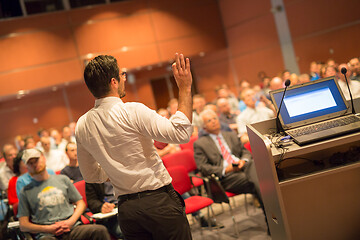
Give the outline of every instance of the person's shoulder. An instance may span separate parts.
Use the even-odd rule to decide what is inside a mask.
[[[124,108],[128,110],[135,111],[141,110],[144,109],[148,109],[150,110],[147,106],[142,103],[136,102],[128,102],[124,103]]]
[[[20,182],[27,181],[25,180],[31,179],[31,178],[28,172],[24,174],[20,176],[19,176],[17,181]]]

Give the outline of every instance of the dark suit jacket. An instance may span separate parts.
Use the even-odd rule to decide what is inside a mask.
[[[218,148],[212,139],[209,135],[201,136],[197,141],[194,142],[194,155],[197,166],[199,170],[204,176],[208,176],[214,173],[216,175],[221,178],[223,169],[223,157]],[[249,151],[245,149],[241,142],[237,136],[234,132],[229,132],[221,131],[222,134],[233,155],[234,155],[240,159],[244,158],[251,159],[251,155]]]
[[[101,208],[104,202],[103,201],[103,200],[105,196],[104,183],[99,183],[101,184],[95,183],[86,183],[86,195],[88,206],[88,207],[92,213],[97,213],[101,212]]]

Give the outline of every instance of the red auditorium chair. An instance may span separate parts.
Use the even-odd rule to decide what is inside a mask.
[[[172,178],[172,184],[177,192],[182,195],[183,194],[191,189],[191,183],[186,169],[182,166],[174,166],[167,168],[167,169],[169,173]],[[215,216],[213,210],[211,206],[212,205],[214,201],[211,199],[206,197],[198,196],[192,196],[184,200],[185,202],[185,212],[186,214],[190,214],[198,211],[204,208],[207,208],[208,212],[208,219],[210,219],[210,209],[214,220],[216,222]],[[211,229],[211,224],[209,224],[209,228]],[[200,228],[201,230],[201,225]]]
[[[194,157],[193,152],[189,149],[185,149],[180,151],[170,154],[167,155],[162,158],[164,165],[167,168],[175,166],[180,166],[178,165],[184,166],[191,178],[191,182],[194,187],[196,188],[202,186],[204,183],[201,177],[193,173],[197,170],[197,166]]]

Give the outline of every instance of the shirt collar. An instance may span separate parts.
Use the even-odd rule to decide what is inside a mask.
[[[95,107],[98,107],[103,104],[111,103],[115,103],[119,102],[123,103],[121,99],[118,97],[110,96],[112,97],[106,97],[98,99],[95,100]]]

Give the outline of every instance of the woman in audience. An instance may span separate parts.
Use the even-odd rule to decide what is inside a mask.
[[[22,159],[23,152],[22,151],[18,153],[18,154],[14,160],[13,165],[13,170],[15,174],[9,181],[8,190],[7,188],[8,201],[9,205],[12,205],[18,202],[18,199],[16,191],[16,184],[18,177],[22,175],[27,172],[27,168],[25,164],[22,160],[21,157]]]

